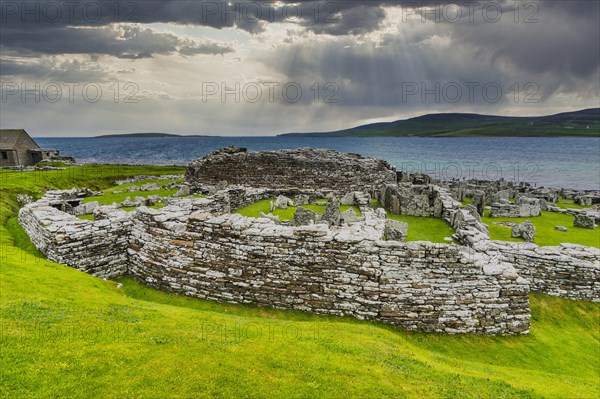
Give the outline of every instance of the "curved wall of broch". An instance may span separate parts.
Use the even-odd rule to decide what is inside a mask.
[[[432,210],[452,224],[462,245],[452,245],[382,240],[386,221],[368,207],[362,207],[363,218],[360,222],[343,226],[313,225],[295,227],[277,224],[268,219],[254,219],[227,212],[286,191],[237,187],[225,189],[204,199],[172,199],[170,205],[159,210],[142,207],[130,213],[109,207],[98,208],[95,221],[82,220],[52,207],[47,197],[23,207],[19,213],[19,221],[33,242],[49,259],[104,278],[113,278],[127,274],[152,287],[211,300],[254,304],[388,322],[413,330],[453,333],[512,334],[528,332],[530,316],[528,290],[571,298],[600,301],[599,250],[573,245],[554,247],[491,241],[486,228],[470,210],[461,209],[445,189],[431,185],[429,195],[433,192]],[[384,202],[385,188],[377,194]]]

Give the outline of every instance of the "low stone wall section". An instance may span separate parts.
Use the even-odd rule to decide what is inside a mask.
[[[492,257],[496,257],[514,266],[519,274],[530,281],[532,291],[566,298],[588,300],[600,303],[600,249],[571,244],[562,244],[558,246],[549,246],[541,247],[533,243],[519,242],[510,242],[491,240],[487,228],[472,211],[462,209],[453,214],[453,226],[456,230],[455,237],[459,242],[474,249],[478,253],[484,253]]]
[[[458,333],[470,332],[490,334],[527,332],[529,324],[528,285],[509,264],[495,262],[468,249],[453,245],[440,245],[424,242],[381,241],[386,219],[379,219],[372,210],[364,209],[365,222],[343,227],[316,225],[295,227],[278,225],[267,219],[253,219],[231,214],[215,216],[203,211],[194,212],[188,219],[179,212],[162,212],[142,207],[135,218],[130,243],[130,273],[138,280],[156,288],[211,300],[248,303],[388,322],[413,330]]]
[[[27,205],[21,209],[18,216],[19,222],[30,238],[32,242],[49,260],[69,266],[101,278],[115,278],[128,274],[128,256],[129,240],[132,223],[132,215],[120,210],[102,207],[96,210],[100,213],[105,211],[104,219],[94,221],[82,220],[70,214],[61,211],[42,201]]]

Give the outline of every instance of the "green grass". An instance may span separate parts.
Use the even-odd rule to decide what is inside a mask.
[[[164,185],[175,182],[179,183],[184,181],[183,177],[179,179],[164,179],[166,180],[158,179],[150,179],[136,182],[128,183],[123,184],[111,187],[103,191],[113,193],[116,191],[125,191],[131,187],[135,186],[136,187],[140,187],[147,184],[158,183],[156,184]]]
[[[463,207],[465,207],[472,204],[473,200],[471,197],[465,197],[461,203]]]
[[[93,214],[84,214],[86,215],[81,215],[75,216],[78,218],[82,220],[91,220],[91,221],[95,220]],[[158,209],[165,207],[167,205],[164,203],[160,203],[155,205],[149,206],[147,206],[147,208]],[[118,209],[126,212],[130,212],[137,209],[139,207],[122,207]]]
[[[177,188],[173,189],[163,189],[147,191],[136,191],[130,192],[114,193],[110,191],[105,192],[99,196],[94,196],[86,197],[83,202],[85,203],[95,201],[102,205],[109,205],[113,203],[121,203],[128,197],[133,201],[137,197],[141,197],[146,198],[152,195],[158,195],[161,197],[166,197],[171,196],[177,192]]]
[[[566,199],[562,198],[557,202],[555,204],[557,207],[565,209],[569,208],[576,209],[588,209],[593,207],[591,206],[584,206],[577,204],[576,205],[572,199]]]
[[[146,198],[152,195],[158,195],[162,197],[166,197],[171,196],[177,192],[178,188],[170,189],[163,189],[147,191],[125,191],[130,187],[134,186],[139,187],[146,184],[154,183],[158,183],[162,185],[174,182],[179,182],[183,181],[183,177],[182,179],[170,179],[166,180],[154,179],[145,180],[133,183],[128,183],[111,187],[101,190],[102,194],[103,195],[86,197],[82,202],[85,203],[96,201],[101,205],[110,205],[114,203],[121,203],[128,197],[133,201],[136,196]],[[79,215],[78,218],[84,220],[94,220],[93,215]],[[162,202],[152,206],[148,206],[149,208],[160,209],[166,205]],[[137,208],[138,207],[123,207],[119,209],[129,212]],[[204,197],[202,196],[194,195],[194,197]]]
[[[488,225],[491,239],[517,242],[521,242],[524,240],[511,237],[511,228],[498,225],[493,222],[506,221],[519,223],[529,219],[534,225],[536,229],[534,243],[541,246],[556,246],[562,243],[570,243],[600,248],[600,229],[593,230],[580,228],[573,226],[574,217],[568,215],[543,211],[541,216],[537,217],[523,218],[490,218],[486,210],[486,216],[481,220]],[[554,230],[554,226],[563,226],[568,228],[568,232],[562,232]]]
[[[41,161],[34,165],[37,167],[42,167],[46,166],[55,167],[69,167],[73,166],[72,164],[61,161]]]
[[[428,241],[436,243],[442,243],[447,244],[455,241],[445,241],[445,237],[451,237],[455,232],[447,222],[440,218],[411,216],[395,214],[388,210],[386,210],[386,217],[389,219],[400,221],[408,224],[408,234],[404,241]],[[375,199],[371,199],[370,207],[377,209],[382,207],[379,201]]]
[[[355,398],[597,398],[600,394],[600,368],[598,352],[600,347],[600,304],[531,295],[532,317],[531,335],[510,337],[454,336],[406,332],[399,328],[382,324],[248,306],[221,304],[156,291],[127,279],[122,279],[123,289],[117,289],[115,282],[105,281],[43,259],[33,247],[15,219],[18,193],[40,196],[43,187],[66,188],[87,186],[96,189],[107,189],[116,178],[151,173],[178,173],[169,168],[120,167],[116,169],[93,167],[98,174],[79,176],[80,170],[48,174],[0,172],[1,257],[0,274],[0,397],[75,398],[131,397],[152,398],[232,398]]]
[[[400,221],[408,224],[408,233],[405,241],[428,241],[436,243],[443,243],[447,244],[454,241],[446,241],[444,238],[452,236],[455,231],[442,219],[430,217],[421,217],[393,214],[388,212],[387,217],[389,219]]]
[[[298,207],[288,207],[286,210],[278,208],[271,212],[270,209],[270,202],[276,199],[265,199],[267,200],[262,200],[248,206],[238,209],[235,213],[248,217],[257,218],[259,217],[261,212],[267,214],[271,213],[275,216],[278,216],[281,221],[291,221],[297,208]],[[323,213],[325,209],[325,205],[302,205],[303,208],[312,210],[318,213]],[[342,205],[339,210],[343,212],[349,209],[353,209],[358,217],[362,215],[358,207],[354,206],[349,206]],[[318,201],[321,202],[327,202],[326,198]]]

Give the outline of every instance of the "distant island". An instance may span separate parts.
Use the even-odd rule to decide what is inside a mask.
[[[547,116],[519,117],[465,113],[446,113],[428,114],[404,120],[368,124],[338,131],[324,132],[289,133],[281,134],[276,137],[294,136],[299,137],[304,136],[330,138],[335,137],[408,137],[412,136],[425,137],[559,137],[563,136],[582,137],[600,137],[600,108],[592,108],[578,111],[561,113]],[[206,135],[184,135],[168,133],[148,132],[143,133],[108,134],[95,136],[94,138],[147,138],[218,137]]]
[[[181,137],[210,137],[206,135],[183,135],[164,133],[126,133],[124,134],[111,134],[95,136],[94,138],[153,138],[172,137],[176,138]],[[210,136],[213,137],[215,136]]]
[[[459,113],[451,113],[429,114],[405,120],[368,124],[348,129],[330,132],[296,133],[286,133],[278,136],[286,136],[339,137],[405,137],[409,136],[432,137],[543,137],[576,136],[600,137],[600,107],[578,111],[562,113],[548,116],[528,117],[514,117]]]

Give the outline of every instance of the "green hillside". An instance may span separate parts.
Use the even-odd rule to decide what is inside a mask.
[[[416,136],[441,137],[480,137],[484,136],[497,137],[534,137],[577,136],[600,137],[600,109],[590,109],[579,111],[539,117],[511,117],[456,113],[442,114],[431,114],[409,119],[386,123],[376,123],[333,132],[317,133],[292,133],[287,135],[319,137],[374,137],[378,136],[387,137]]]
[[[529,336],[491,337],[469,335],[453,336],[406,332],[399,328],[383,324],[247,306],[214,303],[160,292],[143,286],[127,278],[120,280],[124,287],[48,261],[35,250],[16,221],[17,194],[24,193],[38,197],[45,188],[89,187],[97,190],[109,188],[117,178],[142,174],[183,173],[182,167],[85,166],[61,171],[31,172],[0,171],[0,244],[2,249],[0,267],[0,398],[233,398],[477,398],[597,398],[600,394],[600,304],[531,294],[532,326]]]

